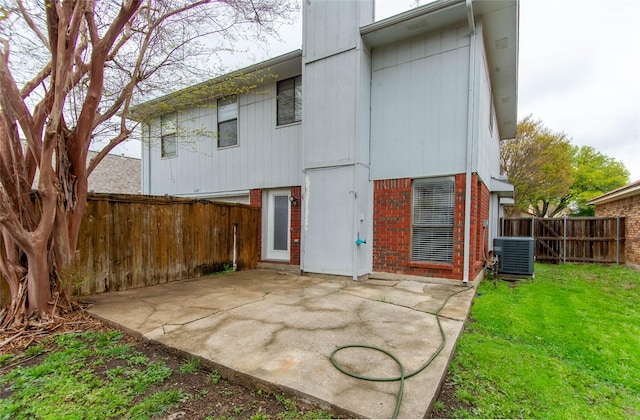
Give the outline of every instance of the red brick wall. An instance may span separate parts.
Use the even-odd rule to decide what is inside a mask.
[[[258,224],[257,252],[258,253],[257,257],[260,262],[262,259],[262,189],[251,189],[250,192],[250,205],[260,208]]]
[[[406,270],[405,263],[410,254],[411,234],[411,179],[393,179],[374,181],[374,210],[373,233],[374,240],[373,247],[373,271],[396,273],[402,273]]]
[[[294,265],[300,265],[300,249],[301,227],[301,215],[302,201],[301,186],[295,186],[290,188],[290,195],[298,199],[298,206],[291,206],[290,239],[290,259],[289,264]],[[258,232],[258,260],[263,262],[262,253],[262,202],[263,190],[259,189],[254,189],[250,191],[250,204],[261,208]]]
[[[470,249],[469,261],[470,265],[470,278],[473,279],[482,269],[484,265],[486,253],[488,252],[488,227],[483,226],[483,222],[489,220],[490,193],[487,186],[481,180],[478,176],[474,174],[472,180],[472,194],[471,217],[471,233],[472,239]],[[463,179],[467,177],[462,175]]]
[[[374,181],[374,226],[373,267],[374,271],[463,280],[464,271],[464,223],[465,201],[465,174],[457,174],[455,178],[455,199],[453,264],[441,263],[411,262],[411,219],[412,197],[411,179],[401,179]],[[489,218],[489,190],[474,173],[472,181],[471,232],[472,237],[470,253],[470,278],[473,279],[483,268],[482,245],[488,241],[483,236],[482,221]]]
[[[636,195],[607,203],[596,205],[595,211],[595,215],[599,217],[613,217],[618,216],[625,217],[625,251],[627,263],[636,265],[640,265],[640,195]]]
[[[301,217],[302,201],[301,186],[295,186],[291,188],[290,195],[298,199],[298,206],[291,206],[290,238],[290,265],[300,265],[300,253],[301,231]]]

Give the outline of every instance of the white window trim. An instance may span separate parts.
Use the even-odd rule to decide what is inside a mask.
[[[160,116],[160,149],[161,159],[172,159],[178,157],[178,149],[179,139],[177,133],[177,114],[173,113]],[[169,137],[174,137],[174,143],[175,151],[171,154],[165,156],[164,148],[164,144],[165,138]]]
[[[300,86],[302,86],[302,75],[297,75],[295,76],[280,80],[276,82],[276,128],[285,127],[293,125],[302,124],[302,108],[301,111],[301,116],[299,120],[295,120],[295,100],[296,84],[295,80],[300,77]],[[280,101],[277,95],[278,95],[280,83],[287,81],[288,80],[294,80],[294,85],[293,89],[294,93],[293,101],[294,111],[293,109],[294,121],[290,122],[279,124],[279,119]],[[302,103],[300,106],[302,107]],[[304,95],[304,93],[301,94]]]
[[[289,197],[290,193],[290,189],[274,189],[272,190],[264,190],[263,195],[263,203],[266,203],[264,210],[265,221],[266,225],[266,238],[263,238],[264,255],[265,259],[273,261],[290,261],[291,255],[291,235],[287,233],[287,251],[273,249],[274,229],[274,212],[275,196],[285,196]],[[289,233],[291,228],[291,205],[288,206],[287,224]]]
[[[455,177],[439,177],[437,178],[432,178],[414,179],[412,183],[411,236],[411,252],[410,261],[420,263],[445,264],[453,264],[454,257],[455,221]],[[422,184],[434,184],[445,183],[449,184],[451,194],[448,198],[451,202],[450,213],[451,211],[451,223],[444,223],[436,221],[422,224],[416,221],[416,187]],[[418,235],[415,229],[431,230],[435,233],[437,231],[442,231],[446,233],[446,238],[442,236],[450,242],[450,248],[446,259],[440,258],[428,259],[428,255],[424,255],[420,258],[416,258],[415,254],[418,253],[416,241],[416,235]],[[430,245],[435,246],[439,239],[437,236],[424,240]],[[443,216],[448,216],[449,209],[447,206],[447,210]],[[436,252],[432,252],[431,255],[436,255]]]
[[[222,150],[232,148],[239,147],[239,127],[238,123],[239,119],[239,99],[237,95],[233,97],[235,97],[235,103],[236,109],[235,118],[228,119],[224,120],[219,120],[219,106],[218,104],[220,100],[224,100],[225,98],[218,98],[216,101],[216,130],[217,134],[216,139],[216,145],[218,150]],[[231,144],[226,146],[220,146],[220,132],[219,128],[221,123],[232,121],[236,121],[236,140],[235,144]],[[231,98],[226,98],[227,99]]]

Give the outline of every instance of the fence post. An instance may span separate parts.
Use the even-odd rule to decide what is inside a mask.
[[[567,228],[567,218],[565,215],[563,218],[563,264],[566,264],[566,250],[567,236],[566,232],[567,232],[566,226]]]
[[[619,255],[620,235],[620,215],[616,216],[616,265],[619,265]]]
[[[536,220],[535,215],[533,218],[532,216],[531,229],[531,237],[534,238],[535,238],[534,230],[535,220]]]

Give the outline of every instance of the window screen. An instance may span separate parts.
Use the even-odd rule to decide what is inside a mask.
[[[226,99],[218,99],[217,104],[218,130],[218,147],[221,148],[237,145],[237,117],[238,113],[236,97]]]
[[[301,121],[302,117],[302,83],[301,76],[296,77],[280,81],[277,85],[277,125],[282,125]]]
[[[455,195],[455,183],[453,178],[417,179],[413,183],[412,240],[411,257],[412,261],[453,263],[453,242]]]
[[[174,114],[169,114],[161,117],[161,158],[168,158],[177,156],[177,134],[176,136],[177,129],[177,116]]]

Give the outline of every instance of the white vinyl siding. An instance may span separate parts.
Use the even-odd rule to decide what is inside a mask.
[[[176,114],[172,113],[161,117],[161,158],[171,158],[177,156],[177,127]]]
[[[451,177],[445,178],[420,179],[413,182],[412,234],[411,260],[421,262],[453,263],[453,242],[455,198],[455,180]]]
[[[283,125],[302,121],[302,79],[300,75],[296,77],[280,81],[277,85],[277,125]]]
[[[218,99],[217,103],[218,131],[218,147],[221,148],[233,146],[237,145],[238,141],[238,130],[237,126],[238,110],[236,97],[225,99]]]
[[[177,113],[178,129],[178,155],[174,158],[161,158],[160,147],[160,118],[153,120],[149,129],[152,141],[146,142],[152,154],[146,168],[149,179],[149,194],[185,196],[209,196],[221,194],[231,194],[256,188],[275,188],[283,186],[300,185],[302,162],[301,153],[302,123],[276,127],[276,81],[265,87],[264,93],[237,95],[238,116],[237,121],[237,146],[218,148],[217,101],[183,110]]]
[[[376,49],[372,53],[371,110],[371,174],[373,180],[440,176],[444,174],[461,173],[466,171],[467,119],[469,96],[469,37],[467,27],[455,27],[428,34],[422,37]],[[305,108],[305,112],[312,114],[313,110]]]
[[[357,113],[359,110],[356,92],[358,78],[354,71],[344,71],[359,66],[360,55],[355,53],[351,54],[342,53],[305,65],[305,71],[303,107],[306,117],[303,123],[304,153],[303,159],[305,168],[315,168],[351,164],[355,162],[356,139],[354,136],[360,123]]]

